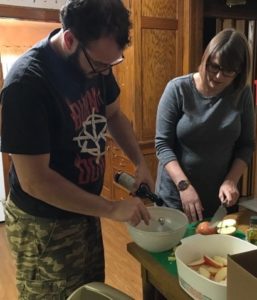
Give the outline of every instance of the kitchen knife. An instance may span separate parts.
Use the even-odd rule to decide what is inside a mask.
[[[213,227],[217,226],[218,223],[223,220],[223,218],[227,215],[226,204],[227,203],[222,203],[214,214],[210,221],[210,226]]]

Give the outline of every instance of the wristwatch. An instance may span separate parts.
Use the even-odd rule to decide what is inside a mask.
[[[178,191],[182,191],[186,190],[189,186],[190,185],[190,181],[188,180],[182,180],[178,182],[177,187]]]

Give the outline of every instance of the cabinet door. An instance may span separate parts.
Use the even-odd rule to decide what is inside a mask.
[[[134,122],[134,31],[133,26],[130,32],[131,36],[131,44],[125,49],[124,53],[124,61],[120,64],[113,68],[114,74],[118,83],[120,87],[121,91],[119,98],[120,105],[121,109],[131,122],[132,127]],[[133,23],[133,17],[132,0],[123,0],[123,2],[131,14],[130,17]]]
[[[132,26],[131,35],[131,45],[124,51],[125,61],[113,69],[121,89],[121,93],[119,97],[121,108],[131,122],[138,140],[153,140],[155,133],[155,122],[157,106],[161,95],[168,81],[176,76],[181,74],[182,70],[182,36],[179,32],[178,16],[182,13],[182,2],[179,0],[139,0],[135,1],[129,0],[123,1],[131,13]]]
[[[124,52],[125,58],[124,62],[114,68],[114,73],[121,89],[121,93],[119,97],[120,105],[121,109],[126,115],[131,122],[138,141],[139,141],[148,165],[153,176],[155,179],[156,173],[156,167],[157,163],[154,146],[155,128],[157,108],[161,96],[168,81],[183,74],[183,56],[184,26],[185,20],[183,9],[185,1],[177,0],[123,0],[125,4],[131,12],[131,18],[133,25],[131,33],[132,41],[130,46]],[[126,170],[131,170],[133,166],[130,162],[123,161],[123,157],[113,155],[111,160],[113,165],[112,168],[113,172],[122,168]],[[188,7],[192,1],[189,1]]]
[[[135,169],[133,165],[124,153],[115,145],[114,144],[111,150],[111,158],[113,171],[118,172],[122,171],[125,172],[132,174],[134,174]]]
[[[161,96],[168,81],[182,73],[183,60],[182,43],[182,35],[180,19],[182,12],[183,5],[181,0],[161,0],[157,1],[151,0],[142,0],[141,23],[141,48],[136,50],[140,52],[141,64],[141,69],[139,78],[140,86],[136,87],[136,91],[141,91],[137,93],[136,103],[141,99],[141,114],[137,116],[141,126],[140,127],[142,140],[150,140],[154,138],[155,134],[155,126],[157,107]],[[135,63],[136,68],[139,66]]]
[[[124,52],[124,61],[120,64],[113,68],[113,71],[117,81],[121,90],[121,92],[119,96],[119,99],[120,107],[123,112],[131,122],[132,125],[135,129],[134,122],[134,104],[135,100],[134,95],[134,54],[133,56],[134,47],[132,43]]]

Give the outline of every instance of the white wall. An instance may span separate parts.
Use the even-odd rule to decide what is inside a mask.
[[[2,153],[0,153],[0,200],[4,198],[5,198],[5,194],[4,181],[3,171],[2,158]]]
[[[4,221],[4,217],[3,208],[1,200],[3,200],[5,197],[4,179],[3,172],[2,157],[2,153],[0,153],[0,222]]]

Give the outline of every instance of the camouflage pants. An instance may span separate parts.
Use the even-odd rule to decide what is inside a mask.
[[[77,219],[59,220],[36,217],[28,214],[17,208],[12,201],[8,198],[5,207],[6,227],[7,237],[16,260],[16,265],[17,271],[16,276],[19,295],[19,299],[26,300],[64,300],[76,289],[86,283],[94,281],[104,281],[104,262],[103,247],[100,223],[99,218],[88,217]]]

